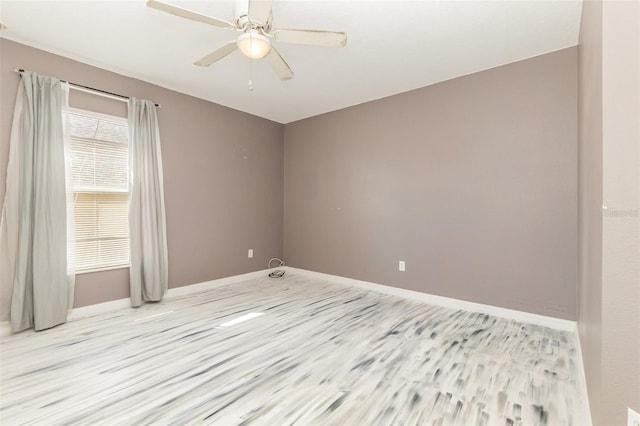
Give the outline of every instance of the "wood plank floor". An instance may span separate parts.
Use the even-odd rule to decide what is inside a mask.
[[[28,331],[1,340],[0,420],[3,425],[36,424],[117,425],[121,424],[312,425],[584,425],[584,396],[578,383],[577,343],[574,334],[475,313],[439,307],[289,273],[282,279],[256,279],[158,303],[75,321],[40,333]]]

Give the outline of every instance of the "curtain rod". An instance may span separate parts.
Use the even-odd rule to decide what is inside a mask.
[[[60,81],[68,83],[70,87],[78,90],[96,94],[102,96],[108,97],[109,98],[126,102],[131,97],[107,91],[83,85],[63,80]],[[13,68],[13,71],[21,75],[26,70],[19,68]],[[156,107],[160,108],[162,106],[158,103],[154,103]]]

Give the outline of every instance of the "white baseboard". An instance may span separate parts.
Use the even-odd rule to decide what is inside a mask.
[[[169,289],[164,298],[168,299],[195,293],[212,289],[222,286],[249,280],[254,278],[267,277],[270,269],[261,270],[252,272],[199,283]]]
[[[84,318],[105,313],[113,312],[119,310],[131,307],[130,300],[129,298],[125,298],[116,300],[75,308],[70,311],[67,317],[67,321],[73,321]]]
[[[584,365],[582,350],[581,348],[580,333],[578,328],[576,328],[575,332],[577,344],[577,368],[579,369],[578,378],[579,382],[578,384],[581,389],[581,393],[585,399],[584,404],[585,402],[586,409],[583,414],[584,416],[583,421],[578,424],[593,425],[590,407],[590,403],[588,395],[588,390],[586,378],[586,373]]]
[[[483,304],[445,297],[359,280],[286,266],[283,266],[285,270],[307,276],[319,278],[338,283],[410,299],[445,307],[483,313],[495,316],[566,331],[577,332],[576,322],[572,321]],[[166,292],[165,299],[169,299],[208,290],[222,286],[260,277],[266,276],[270,270],[262,270],[170,289]],[[130,307],[130,299],[127,298],[76,308],[71,311],[68,317],[68,322],[91,316],[123,309]],[[11,329],[8,322],[0,322],[0,338],[11,333]]]
[[[414,300],[454,309],[458,309],[482,313],[499,317],[565,331],[576,332],[576,322],[547,316],[472,302],[429,294],[385,285],[312,271],[286,266],[283,268],[293,273],[319,278],[338,283]]]
[[[265,269],[248,273],[226,277],[209,281],[168,289],[163,299],[164,300],[200,292],[235,283],[240,282],[259,277],[267,277],[269,270]],[[131,308],[130,297],[76,308],[74,308],[69,314],[67,318],[68,322],[100,314],[117,311],[123,309]],[[0,322],[0,337],[4,337],[8,335],[12,334],[10,323],[8,321]]]
[[[4,322],[0,322],[0,338],[2,338],[11,334],[12,334],[12,331],[11,326],[9,321],[2,321]]]

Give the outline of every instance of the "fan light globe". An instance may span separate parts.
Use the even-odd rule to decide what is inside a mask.
[[[238,39],[237,44],[240,51],[246,56],[252,59],[258,59],[262,58],[268,54],[271,48],[270,42],[267,37],[252,31],[241,35]]]

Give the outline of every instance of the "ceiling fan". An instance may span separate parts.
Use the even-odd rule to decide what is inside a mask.
[[[147,6],[184,18],[230,30],[234,30],[242,33],[236,40],[228,43],[195,62],[195,65],[207,67],[238,49],[245,55],[252,59],[265,58],[281,81],[293,78],[294,74],[292,70],[272,44],[271,40],[298,44],[331,47],[341,47],[345,46],[347,39],[345,32],[291,29],[273,29],[271,25],[272,21],[272,0],[236,0],[234,9],[235,23],[229,22],[160,1],[154,0],[147,0]]]

